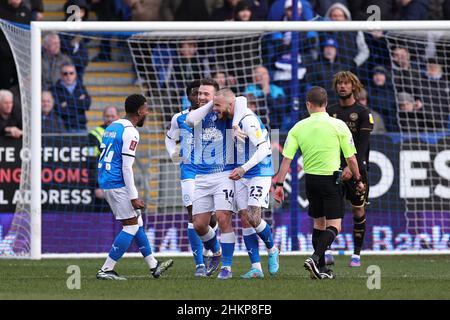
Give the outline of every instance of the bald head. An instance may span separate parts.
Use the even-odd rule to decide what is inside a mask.
[[[234,101],[235,97],[235,96],[234,92],[230,89],[228,88],[223,88],[219,90],[215,93],[214,99],[216,99],[216,97],[223,97],[229,102]]]
[[[108,126],[114,121],[119,119],[119,117],[117,109],[115,106],[106,106],[103,112],[104,125]]]
[[[218,114],[218,118],[223,120],[229,118],[231,119],[233,117],[234,113],[235,95],[231,89],[227,88],[224,88],[217,91],[214,96],[214,104],[213,111]]]
[[[12,113],[13,107],[13,95],[11,91],[7,90],[0,90],[0,115],[7,116],[8,116]]]
[[[51,111],[53,108],[54,104],[54,100],[52,95],[51,92],[47,91],[43,91],[41,97],[41,102],[42,112],[44,115],[48,115]]]

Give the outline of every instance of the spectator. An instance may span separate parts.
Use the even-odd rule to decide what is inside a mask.
[[[69,132],[77,133],[86,132],[86,125],[87,121],[85,112],[90,109],[91,100],[90,96],[81,82],[77,80],[76,67],[72,64],[68,63],[63,65],[61,68],[61,79],[58,80],[52,90],[53,96],[55,100],[55,109],[57,113],[63,120],[66,128]]]
[[[260,102],[262,100],[266,103],[269,110],[271,121],[272,128],[280,128],[287,113],[286,96],[284,90],[280,87],[272,83],[271,82],[268,70],[262,66],[258,66],[254,69],[253,76],[253,84],[248,85],[245,89],[245,95],[253,94]]]
[[[271,34],[267,46],[269,65],[269,70],[271,70],[272,77],[285,91],[287,95],[290,95],[291,79],[291,68],[293,57],[291,56],[292,32],[277,32]],[[318,40],[316,32],[298,33],[299,37],[299,52],[297,56],[298,66],[298,79],[302,80],[306,73],[307,69],[305,66],[308,60],[315,60],[317,57],[317,42]],[[292,0],[286,0],[284,5],[285,13],[283,20],[288,21],[292,20],[293,15]],[[297,5],[298,14],[300,18],[303,8],[302,3],[300,0]]]
[[[392,55],[392,61],[393,83],[397,92],[407,92],[411,94],[415,97],[417,107],[422,104],[422,102],[418,93],[421,84],[420,81],[420,73],[417,71],[418,67],[413,68],[411,63],[410,54],[407,48],[402,46],[398,46],[394,48]]]
[[[399,92],[397,96],[398,105],[399,105],[398,111],[400,126],[403,132],[416,132],[421,131],[424,127],[424,114],[420,111],[421,106],[416,104],[413,95],[407,92]]]
[[[444,13],[443,8],[445,0],[429,0],[429,7],[428,16],[428,20],[443,20]]]
[[[51,92],[47,91],[43,91],[42,94],[41,104],[42,110],[42,133],[65,133],[66,131],[64,124],[62,120],[56,113],[53,108],[54,108],[54,100]]]
[[[44,9],[43,0],[29,0],[31,12],[32,12],[32,20],[35,21],[40,21],[44,20]]]
[[[0,89],[8,89],[18,83],[17,72],[13,55],[8,42],[1,29],[0,32],[0,56],[1,66],[0,85]],[[0,0],[0,18],[9,21],[24,24],[30,24],[31,20],[31,12],[21,0]]]
[[[81,36],[82,35],[71,33],[64,33],[60,35],[61,47],[61,52],[67,55],[72,61],[75,64],[78,76],[78,77],[82,82],[84,74],[84,71],[89,61],[89,57],[87,44],[89,38]],[[89,14],[87,0],[68,0],[63,7],[63,11],[65,15],[66,22],[72,14],[72,12],[67,13],[67,8],[74,5],[80,8],[79,14],[81,15],[77,18],[83,21],[88,20]]]
[[[56,82],[59,79],[61,67],[63,65],[72,63],[71,59],[66,55],[61,52],[61,44],[59,36],[55,33],[51,33],[44,37],[44,48],[42,56],[42,86],[44,90],[49,90]]]
[[[124,0],[125,4],[129,6],[131,10],[131,19],[134,21],[160,21],[161,19],[160,11],[161,5],[162,0]]]
[[[429,6],[428,0],[399,0],[399,9],[397,17],[397,20],[428,20],[428,4]]]
[[[323,50],[317,62],[312,63],[307,72],[306,79],[308,86],[320,86],[327,90],[329,106],[337,102],[336,98],[335,89],[333,88],[332,81],[334,74],[343,70],[348,70],[348,66],[343,65],[340,61],[340,58],[338,54],[338,46],[337,41],[333,38],[327,38],[323,44]]]
[[[390,68],[390,62],[389,50],[387,46],[387,42],[383,31],[376,30],[374,31],[364,33],[366,43],[369,47],[370,55],[364,64],[359,68],[356,71],[360,79],[367,79],[371,77],[370,70],[375,66],[379,65],[385,68]]]
[[[443,19],[446,20],[450,20],[450,0],[445,0],[443,4]]]
[[[13,138],[18,139],[22,137],[22,123],[21,119],[17,117],[17,113],[13,112],[13,97],[12,93],[8,90],[0,90],[0,136],[5,136]]]
[[[213,21],[231,21],[234,19],[236,6],[241,1],[239,0],[224,0],[224,4],[223,7],[216,9],[213,13],[211,17],[212,22]]]
[[[441,63],[437,58],[431,58],[427,60],[425,74],[421,81],[420,92],[421,100],[423,103],[423,111],[427,116],[426,127],[430,130],[437,130],[447,129],[450,111],[449,103],[450,99],[450,87],[449,83],[443,74]]]
[[[175,83],[178,90],[184,90],[188,84],[195,80],[201,79],[204,75],[204,71],[207,67],[203,60],[201,62],[198,53],[198,49],[197,42],[193,40],[187,40],[185,41],[181,41],[178,45],[178,53],[173,62],[173,76],[172,80],[174,84]]]
[[[265,21],[268,11],[268,0],[244,0],[232,1],[226,2],[224,7],[216,11],[216,15],[220,12],[224,14],[223,17],[213,17],[212,20],[219,19],[218,21],[225,21],[229,20],[240,21]],[[232,19],[229,18],[232,9],[233,10]],[[233,3],[238,2],[235,4]]]
[[[275,0],[270,7],[268,15],[266,20],[273,21],[282,21],[285,16],[285,4],[287,0]],[[297,0],[301,3],[302,9],[301,13],[299,15],[299,19],[303,21],[307,21],[312,20],[315,16],[314,12],[310,3],[310,1],[306,0]],[[325,12],[321,14],[322,16]],[[291,5],[292,7],[292,0]]]
[[[216,71],[211,74],[212,78],[216,81],[219,86],[220,89],[227,87],[227,77],[225,72],[221,71]]]
[[[100,154],[100,146],[102,141],[102,137],[105,130],[111,123],[119,119],[118,109],[114,106],[106,106],[103,111],[103,124],[93,129],[89,133],[89,146],[95,146],[95,150],[94,154],[98,157]]]
[[[247,1],[250,2],[251,6],[252,15],[252,19],[256,21],[266,21],[269,10],[269,0],[250,0],[252,1]]]
[[[233,88],[237,83],[236,78],[232,75],[231,75],[226,72],[224,67],[219,67],[212,71],[211,76],[218,84],[220,88],[229,87],[229,88]]]
[[[365,40],[363,32],[360,31],[356,32],[335,32],[330,34],[335,37],[338,43],[339,48],[341,48],[342,58],[342,62],[347,65],[355,66],[359,67],[369,58],[370,52]],[[347,21],[352,20],[350,12],[347,7],[340,3],[335,3],[330,7],[326,13],[326,17],[333,21]]]
[[[115,13],[116,11],[115,1],[107,0],[89,0],[90,4],[90,9],[96,14],[98,21],[115,21],[120,20],[117,14]],[[102,62],[111,60],[111,47],[109,39],[102,39],[99,48],[99,53],[91,60],[94,62]]]
[[[314,31],[310,31],[308,32],[303,32],[299,33],[299,45],[300,53],[307,54],[315,54],[312,52],[316,49],[318,34]],[[282,20],[285,21],[293,21],[293,0],[286,0],[284,4],[284,10],[285,14]],[[292,32],[285,32],[283,35],[283,43],[286,48],[290,48],[291,44]],[[298,15],[300,21],[305,21],[302,17],[303,7],[302,2],[298,1],[297,5]]]
[[[176,49],[172,48],[169,44],[165,43],[139,44],[129,43],[133,47],[132,51],[139,50],[143,54],[136,56],[136,67],[138,71],[144,78],[144,82],[150,83],[154,83],[155,89],[169,88],[172,84],[171,78],[172,68],[172,56],[176,56]],[[147,63],[147,59],[151,59],[150,63]]]
[[[170,20],[179,21],[206,21],[210,20],[211,15],[215,10],[223,5],[224,0],[174,0],[170,1],[163,0],[163,10],[168,7],[173,8],[172,19]],[[168,1],[168,6],[164,5]]]
[[[125,0],[115,0],[111,2],[114,2],[115,15],[116,15],[118,21],[130,21],[132,16],[131,9],[124,1]]]
[[[368,95],[367,91],[363,88],[362,88],[356,97],[356,99],[357,103],[370,109],[374,125],[371,133],[374,134],[382,134],[386,133],[386,130],[384,122],[382,116],[377,112],[370,108],[368,99]]]
[[[386,70],[383,66],[376,66],[372,71],[372,76],[368,86],[368,95],[371,109],[379,113],[383,117],[387,131],[392,132],[398,132],[397,110],[395,102],[394,88],[393,87],[390,79]]]
[[[236,21],[249,21],[253,20],[252,6],[246,1],[245,1],[240,0],[237,4],[234,11],[234,16],[233,20]]]

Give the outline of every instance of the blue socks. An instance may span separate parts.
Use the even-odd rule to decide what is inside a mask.
[[[192,223],[188,223],[188,227],[187,232],[189,241],[194,258],[196,265],[204,265],[203,254],[203,245],[202,241],[196,232],[194,228]]]
[[[134,235],[131,234],[122,230],[117,236],[115,239],[111,249],[109,253],[109,257],[113,260],[117,262],[123,255],[126,252],[134,238]]]
[[[135,239],[141,253],[149,267],[151,269],[157,266],[158,262],[152,254],[151,246],[144,230],[142,219],[143,218],[139,217],[138,225],[129,225],[123,226],[123,230],[118,234],[114,242],[107,258],[101,270],[113,270],[116,263],[123,255],[127,250],[131,244],[134,238]]]
[[[220,241],[222,249],[222,267],[227,267],[231,268],[233,255],[235,246],[236,239],[234,231],[229,233],[225,233],[221,234],[221,241]]]
[[[270,226],[264,221],[266,220],[261,220],[261,222],[259,226],[255,228],[255,230],[260,238],[262,239],[265,244],[267,249],[270,249],[274,247],[274,243]]]
[[[257,235],[254,228],[245,228],[244,227],[243,232],[244,243],[248,253],[250,260],[252,264],[256,263],[260,263],[259,246],[258,236]]]
[[[136,243],[138,246],[140,251],[144,258],[148,256],[153,253],[152,252],[151,247],[146,234],[145,235],[144,227],[140,226],[135,236]]]
[[[208,230],[208,232],[204,235],[199,237],[202,241],[204,246],[207,250],[211,250],[214,253],[216,253],[220,251],[220,245],[217,239],[216,233],[214,231],[210,226]]]

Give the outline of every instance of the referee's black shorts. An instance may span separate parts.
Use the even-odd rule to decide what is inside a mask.
[[[332,175],[328,176],[305,174],[306,193],[309,203],[308,215],[313,218],[317,218],[326,217],[327,220],[336,219],[340,219],[344,217],[344,205],[345,207],[344,198],[344,192],[342,183],[336,184],[336,177]]]
[[[361,207],[365,206],[366,203],[368,203],[369,186],[368,179],[368,174],[366,170],[361,170],[361,179],[365,186],[365,193],[363,194],[359,193],[356,189],[356,185],[353,178],[349,179],[351,180],[344,181],[345,191],[345,198],[350,201],[350,202],[353,207]]]

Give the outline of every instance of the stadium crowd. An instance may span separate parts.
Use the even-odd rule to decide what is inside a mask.
[[[383,32],[375,31],[370,33],[356,32],[315,32],[299,33],[298,71],[301,102],[308,89],[315,85],[320,85],[328,91],[331,104],[335,98],[331,84],[332,75],[341,70],[350,70],[359,76],[367,90],[361,99],[373,111],[378,127],[374,132],[423,131],[449,130],[448,116],[450,112],[447,102],[450,98],[450,73],[443,57],[444,48],[433,38],[425,45],[410,45],[404,40],[389,44]],[[217,59],[210,51],[208,61],[203,60],[205,48],[194,40],[182,41],[178,44],[175,55],[156,56],[152,48],[148,51],[152,58],[167,62],[154,70],[157,86],[171,85],[176,92],[182,92],[188,83],[195,79],[211,76],[218,81],[221,87],[228,86],[247,96],[259,114],[268,109],[271,127],[286,130],[299,119],[290,119],[292,88],[290,66],[292,61],[291,48],[293,36],[292,32],[275,32],[263,36],[263,63],[254,68],[250,74],[237,74],[231,70],[226,52]],[[88,53],[89,39],[76,34],[62,34],[52,33],[45,36],[42,53],[43,95],[42,119],[59,125],[43,126],[44,132],[87,132],[86,111],[90,108],[91,98],[83,83],[85,69],[91,61],[112,61],[110,40],[106,38],[102,39],[98,55],[90,59]],[[69,17],[66,9],[73,4],[81,7],[81,20],[117,21],[287,21],[293,18],[292,0],[114,0],[68,0],[63,7],[65,19]],[[450,20],[450,0],[376,0],[368,1],[298,0],[298,9],[299,20],[366,20],[369,16],[366,9],[370,5],[379,5],[382,20]],[[0,75],[0,89],[7,90],[0,97],[0,120],[4,127],[20,127],[16,120],[21,118],[20,95],[18,88],[18,79],[12,52],[2,31],[0,35],[0,58],[2,62],[2,71]],[[32,21],[45,19],[44,0],[0,0],[0,18],[17,23],[28,24]],[[13,134],[2,129],[0,135],[21,136],[16,130]],[[11,97],[10,91],[14,100],[12,110],[5,106]],[[173,69],[167,71],[169,64]]]

